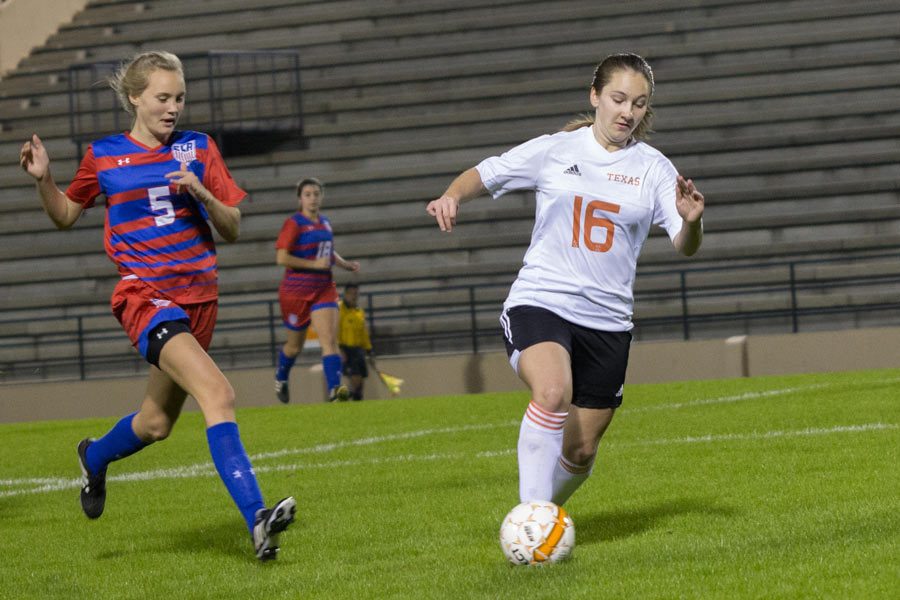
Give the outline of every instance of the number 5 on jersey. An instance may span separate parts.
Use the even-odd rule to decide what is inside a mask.
[[[169,199],[170,193],[168,186],[158,186],[160,187],[149,188],[148,191],[149,200],[152,212],[162,214],[154,217],[155,224],[160,227],[172,224],[175,220],[175,211],[172,201]]]
[[[615,224],[608,219],[595,215],[598,211],[618,214],[620,210],[620,205],[598,200],[588,202],[582,219],[583,196],[574,196],[573,213],[572,247],[580,248],[582,235],[584,245],[588,250],[596,252],[607,252],[613,244]],[[594,241],[591,234],[596,227],[606,230],[605,239],[601,242]],[[584,225],[582,230],[582,220]]]

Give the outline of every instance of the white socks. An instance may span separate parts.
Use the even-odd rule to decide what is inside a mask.
[[[562,455],[563,431],[568,412],[555,413],[547,411],[532,401],[527,408],[521,424],[518,445],[519,483],[520,502],[534,500],[548,500],[558,505],[562,506],[590,475],[593,469],[593,460],[584,465],[574,464]]]
[[[568,412],[556,413],[545,410],[532,401],[527,408],[520,427],[518,446],[519,480],[520,501],[541,500],[550,501],[554,494],[554,471],[561,456],[563,433],[563,429]]]
[[[555,465],[552,477],[552,502],[560,506],[564,504],[575,491],[591,474],[593,466],[593,459],[587,465],[577,465],[568,460],[561,453]]]

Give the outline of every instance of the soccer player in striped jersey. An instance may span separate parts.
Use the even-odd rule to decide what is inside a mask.
[[[49,154],[37,135],[22,146],[20,166],[34,178],[45,211],[59,229],[69,229],[100,194],[106,196],[105,249],[122,276],[112,295],[112,309],[136,348],[151,365],[145,395],[138,411],[123,418],[102,438],[81,440],[76,451],[85,481],[81,493],[82,509],[91,520],[100,517],[105,507],[107,466],[169,436],[189,393],[195,398],[204,415],[209,448],[217,471],[246,522],[259,560],[275,559],[281,532],[294,520],[295,502],[291,496],[266,509],[251,463],[243,447],[235,419],[235,392],[208,352],[216,319],[218,298],[216,251],[209,223],[229,243],[238,238],[241,214],[237,206],[247,194],[234,182],[213,140],[204,133],[175,130],[185,102],[185,84],[181,61],[168,52],[143,52],[124,64],[110,82],[125,110],[134,118],[131,130],[92,142],[70,186],[62,193],[51,176]]]
[[[435,217],[441,230],[449,233],[455,224],[460,204],[488,191],[496,198],[515,188],[536,190],[536,221],[523,264],[505,302],[501,322],[512,367],[531,390],[532,398],[521,423],[518,446],[520,501],[543,500],[562,504],[590,475],[601,438],[622,400],[632,326],[633,288],[638,256],[652,223],[663,227],[678,252],[690,257],[701,247],[704,198],[690,179],[683,179],[664,155],[644,142],[651,127],[654,81],[650,66],[638,54],[624,53],[607,56],[596,69],[589,93],[593,113],[570,123],[560,132],[531,139],[499,156],[490,157],[458,176],[440,198],[428,203],[427,212]]]
[[[341,383],[342,363],[337,343],[339,318],[337,289],[332,276],[332,268],[335,264],[348,271],[357,272],[360,267],[359,262],[345,260],[335,251],[331,222],[319,212],[324,198],[324,185],[318,178],[308,177],[297,183],[298,210],[284,222],[276,242],[276,263],[286,269],[279,288],[279,300],[284,324],[287,331],[287,339],[279,354],[275,378],[276,397],[284,404],[290,401],[288,383],[290,371],[305,342],[307,329],[311,323],[318,337],[322,353],[322,364],[328,392],[327,401],[349,400],[349,390]]]

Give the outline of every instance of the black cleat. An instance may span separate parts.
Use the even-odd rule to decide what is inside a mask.
[[[257,558],[261,561],[276,560],[279,549],[279,534],[287,529],[290,524],[294,522],[296,511],[296,500],[292,497],[288,497],[281,500],[270,509],[261,509],[257,511],[252,536]]]
[[[329,395],[328,402],[341,401],[347,401],[350,397],[350,393],[348,389],[345,385],[340,385],[331,389]]]
[[[278,400],[282,403],[286,404],[290,402],[289,390],[288,385],[288,381],[284,380],[279,380],[275,379],[275,390]]]
[[[105,482],[106,476],[106,470],[94,474],[90,473],[87,464],[86,451],[93,440],[85,437],[77,446],[77,451],[79,462],[83,477],[83,484],[80,495],[81,505],[86,516],[91,519],[99,518],[104,511],[106,496]]]

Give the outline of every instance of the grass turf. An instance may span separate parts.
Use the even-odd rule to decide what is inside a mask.
[[[275,563],[256,564],[246,528],[210,463],[200,414],[185,413],[170,439],[110,467],[106,514],[95,522],[82,517],[78,503],[76,442],[86,435],[101,436],[115,421],[111,419],[1,425],[0,437],[0,598],[557,598],[875,598],[900,596],[898,564],[900,466],[900,371],[887,371],[628,386],[625,400],[601,446],[594,474],[566,505],[576,524],[577,542],[571,561],[540,568],[512,567],[505,562],[496,539],[502,516],[518,502],[515,445],[527,395],[509,393],[305,406],[276,406],[238,411],[241,431],[268,502],[293,493],[299,502],[299,521],[282,538],[282,553]]]

